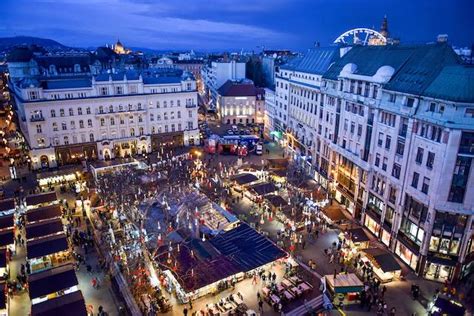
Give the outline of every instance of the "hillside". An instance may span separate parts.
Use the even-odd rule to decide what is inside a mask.
[[[67,47],[56,41],[49,39],[35,37],[27,36],[16,36],[14,37],[0,37],[0,51],[4,50],[8,50],[8,49],[18,45],[28,45],[35,44],[43,47],[47,49],[51,49],[55,50],[68,48]]]

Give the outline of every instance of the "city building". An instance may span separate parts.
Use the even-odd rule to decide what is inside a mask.
[[[296,162],[331,192],[331,196],[344,206],[346,210],[403,261],[421,276],[440,281],[455,279],[473,267],[474,247],[472,226],[474,203],[474,174],[470,172],[474,151],[474,90],[472,85],[474,67],[464,64],[447,42],[425,45],[356,46],[326,49],[317,48],[281,67],[276,74],[276,117],[286,129],[287,151]]]
[[[229,80],[218,89],[217,110],[220,119],[223,124],[242,124],[246,125],[251,124],[264,124],[265,93],[264,89],[258,88],[249,80],[233,81]]]
[[[204,93],[207,97],[209,102],[208,109],[215,110],[217,102],[217,91],[226,81],[230,80],[234,81],[244,79],[246,78],[246,63],[234,60],[225,61],[224,59],[220,61],[213,61],[208,65],[203,67],[201,72],[202,82],[203,80]]]
[[[113,46],[113,50],[116,54],[123,55],[130,54],[132,52],[131,50],[124,47],[120,40],[117,40],[116,44],[114,45]]]
[[[146,71],[103,71],[98,60],[88,65],[86,59],[70,56],[63,56],[48,60],[51,64],[38,67],[38,58],[42,63],[44,58],[23,54],[11,54],[9,60],[11,94],[14,100],[21,130],[30,148],[31,163],[34,169],[51,167],[77,162],[81,160],[109,159],[147,153],[157,150],[163,146],[176,146],[192,144],[199,141],[197,109],[197,94],[195,78],[190,73],[177,69],[157,69]],[[49,70],[44,73],[41,69]]]

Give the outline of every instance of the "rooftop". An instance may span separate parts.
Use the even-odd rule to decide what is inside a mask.
[[[455,102],[470,103],[474,103],[474,65],[456,65],[444,67],[436,78],[431,83],[425,91],[425,95],[438,99],[447,100]]]
[[[325,48],[319,47],[308,50],[308,51],[304,56],[295,58],[290,60],[287,64],[281,66],[281,69],[290,70],[295,71],[322,75],[326,72],[332,63],[339,59],[339,51],[337,47],[327,47]]]
[[[237,81],[227,80],[218,90],[219,95],[226,97],[235,97],[252,96],[256,96],[258,92],[257,89],[253,83],[249,81]]]

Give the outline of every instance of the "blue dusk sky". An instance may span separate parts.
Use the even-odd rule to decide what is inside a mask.
[[[0,17],[0,37],[23,35],[50,38],[69,46],[86,47],[113,43],[119,38],[125,46],[165,49],[228,50],[258,50],[264,46],[268,49],[289,49],[304,50],[318,41],[324,46],[330,45],[338,35],[349,29],[357,27],[372,27],[379,30],[384,14],[388,16],[390,34],[406,43],[421,43],[433,41],[438,33],[448,34],[450,42],[458,46],[470,46],[474,41],[473,0],[264,0],[2,0],[2,13]]]

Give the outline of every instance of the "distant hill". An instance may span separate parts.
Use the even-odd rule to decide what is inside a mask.
[[[35,44],[43,47],[49,50],[58,50],[67,49],[68,47],[54,40],[42,38],[27,36],[17,36],[13,37],[0,37],[0,50],[7,50],[15,46],[22,45],[30,45]]]

